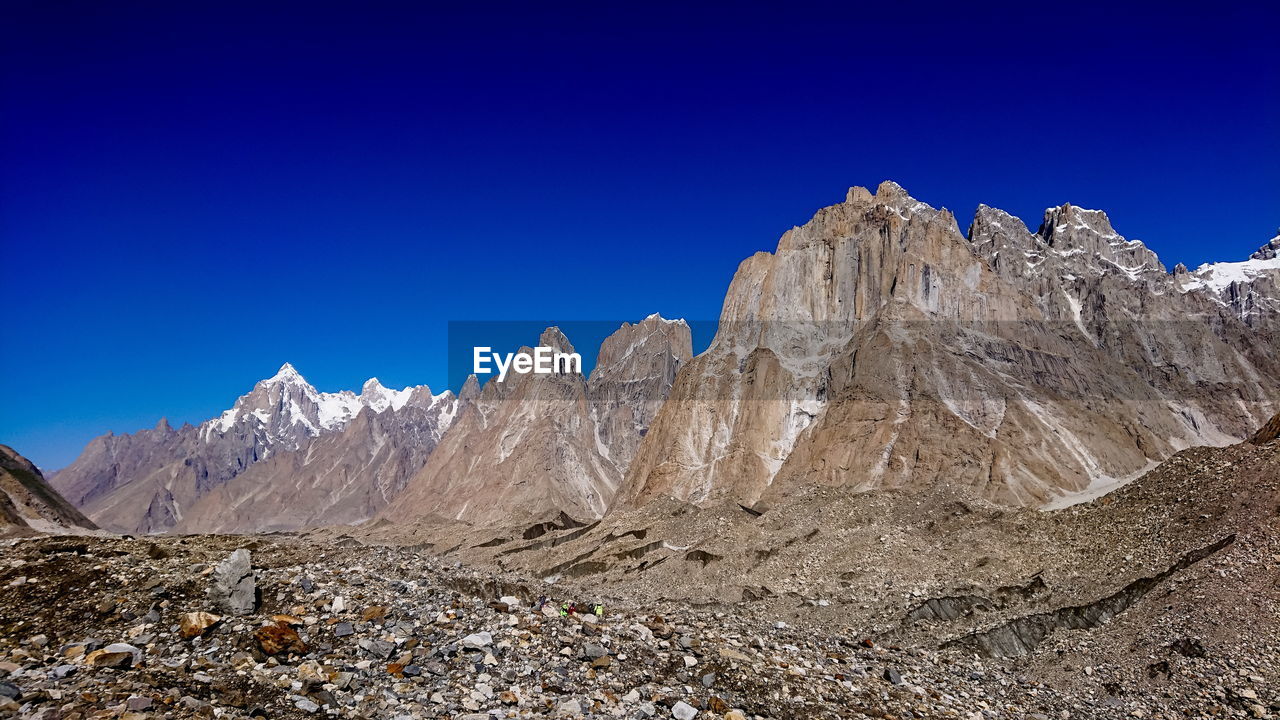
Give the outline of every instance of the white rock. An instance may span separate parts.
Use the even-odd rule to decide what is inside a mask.
[[[463,647],[474,649],[478,649],[483,648],[492,644],[493,640],[491,633],[483,631],[466,636],[462,639],[461,643]]]
[[[678,701],[672,708],[672,716],[679,720],[694,720],[698,714],[697,710],[683,701]]]

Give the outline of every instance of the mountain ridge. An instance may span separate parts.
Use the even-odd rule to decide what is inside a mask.
[[[1003,211],[980,206],[966,238],[951,214],[914,199],[895,183],[885,182],[875,192],[852,187],[843,203],[820,209],[809,223],[784,232],[774,253],[757,253],[741,263],[724,301],[719,331],[708,350],[686,365],[632,465],[618,498],[627,507],[668,495],[704,504],[725,493],[748,505],[816,483],[852,484],[867,489],[946,481],[973,487],[1006,504],[1036,504],[1138,471],[1186,446],[1238,442],[1277,409],[1280,368],[1271,353],[1275,313],[1264,303],[1232,304],[1242,285],[1228,299],[1201,288],[1182,289],[1146,245],[1116,234],[1105,214],[1065,205],[1049,209],[1037,234]],[[1256,282],[1270,298],[1269,275]]]
[[[149,431],[96,438],[74,464],[53,476],[54,485],[108,526],[133,532],[280,529],[376,517],[442,517],[487,523],[569,516],[582,520],[665,496],[702,503],[726,496],[753,506],[817,484],[851,485],[864,489],[955,483],[1012,506],[1060,503],[1120,483],[1185,446],[1237,442],[1280,408],[1280,366],[1273,353],[1280,314],[1280,235],[1244,260],[1168,270],[1150,246],[1118,234],[1106,213],[1066,203],[1046,209],[1037,231],[1003,210],[980,204],[964,233],[952,212],[918,200],[888,180],[873,192],[860,186],[783,234],[772,252],[759,251],[741,262],[725,295],[716,335],[707,349],[694,357],[687,323],[654,316],[623,325],[605,341],[589,378],[513,378],[504,386],[469,378],[457,396],[418,385],[392,391],[371,377],[358,392],[320,393],[287,362],[215,418],[174,430],[164,419]],[[505,497],[502,483],[542,483],[521,509],[452,497],[476,493]],[[499,468],[518,446],[529,452],[521,480]],[[548,327],[539,343],[571,349],[562,332]],[[463,480],[484,456],[487,476]],[[470,412],[459,440],[448,434]],[[555,413],[568,419],[538,425]]]
[[[318,441],[344,433],[362,415],[421,413],[432,429],[426,433],[432,444],[453,420],[459,400],[449,391],[434,396],[426,385],[388,391],[374,377],[364,383],[361,392],[320,393],[287,362],[272,376],[256,383],[227,410],[199,424],[174,429],[163,419],[154,428],[130,434],[107,434],[93,439],[75,463],[52,475],[51,484],[106,528],[124,532],[159,532],[174,528],[197,502],[273,455],[304,452]],[[215,511],[206,511],[204,521],[185,523],[188,528],[219,527],[228,520]],[[392,478],[386,481],[396,487],[400,479]]]

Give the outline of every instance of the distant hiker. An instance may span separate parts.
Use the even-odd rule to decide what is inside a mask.
[[[602,604],[598,603],[594,605],[594,614],[598,617],[602,617],[604,608]]]
[[[567,617],[570,612],[570,606],[568,602],[563,602],[560,607],[560,613],[561,617]]]

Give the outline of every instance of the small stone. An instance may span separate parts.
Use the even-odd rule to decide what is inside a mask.
[[[348,622],[341,622],[334,626],[334,633],[336,637],[344,637],[352,635],[355,632],[352,623]]]
[[[62,650],[63,657],[69,660],[77,660],[84,657],[92,648],[89,643],[75,643],[64,646]]]
[[[893,668],[886,668],[882,675],[883,679],[893,685],[899,685],[903,684],[903,679],[899,672]]]
[[[492,644],[493,640],[491,633],[485,631],[472,634],[467,636],[462,639],[461,643],[463,647],[474,649],[480,649],[488,646]]]
[[[90,653],[84,658],[87,665],[99,667],[125,668],[135,666],[140,662],[142,651],[137,647],[124,643],[116,643]]]
[[[132,696],[127,699],[126,704],[127,709],[131,711],[139,711],[146,710],[152,707],[153,702],[150,697],[142,696]]]
[[[317,712],[320,708],[318,704],[306,698],[299,698],[294,704],[297,709],[304,712],[311,713]]]
[[[557,714],[566,716],[575,717],[582,715],[581,705],[577,699],[571,699],[561,703],[557,708]]]
[[[294,652],[300,654],[306,653],[308,648],[294,629],[284,625],[274,625],[260,628],[253,634],[263,652],[268,655],[274,655],[286,652]]]
[[[5,682],[0,682],[0,697],[4,697],[16,700],[21,699],[22,693],[19,687],[11,683]]]
[[[733,709],[724,715],[724,720],[746,720],[746,716],[741,710]]]
[[[202,611],[182,613],[179,618],[179,636],[184,639],[190,639],[202,635],[215,624],[221,620],[221,616]]]
[[[696,709],[683,701],[678,701],[672,708],[671,712],[673,717],[679,720],[694,720],[699,712]]]
[[[310,660],[303,663],[298,666],[298,679],[304,682],[324,683],[329,681],[329,674],[316,660]]]

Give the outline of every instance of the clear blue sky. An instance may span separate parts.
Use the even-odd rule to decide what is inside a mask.
[[[209,418],[288,359],[322,391],[356,387],[373,374],[389,385],[446,384],[446,321],[479,318],[638,319],[650,313],[713,320],[737,263],[854,186],[895,179],[921,200],[954,209],[963,227],[980,201],[1004,208],[1037,227],[1043,208],[1066,201],[1107,210],[1121,234],[1146,240],[1168,264],[1244,258],[1280,225],[1280,14],[1275,3],[1146,4],[966,6],[962,3],[716,4],[552,4],[65,2],[6,2],[0,22],[0,292],[6,327],[0,362],[0,438],[48,469],[63,466],[96,434]]]

